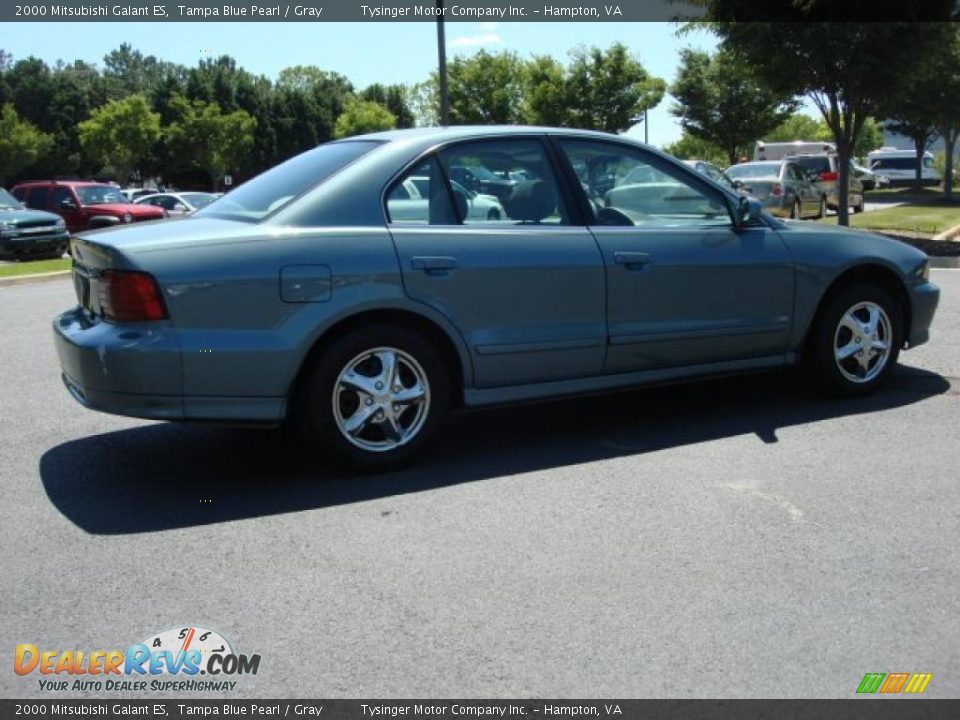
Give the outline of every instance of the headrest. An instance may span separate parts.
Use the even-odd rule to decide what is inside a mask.
[[[557,197],[554,188],[547,182],[540,180],[519,183],[514,186],[506,204],[506,209],[510,217],[515,220],[537,223],[552,215],[557,210]]]

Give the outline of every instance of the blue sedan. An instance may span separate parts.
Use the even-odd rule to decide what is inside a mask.
[[[334,457],[365,469],[395,468],[426,447],[454,407],[507,403],[803,364],[823,387],[837,395],[856,396],[876,390],[892,372],[901,349],[925,343],[939,297],[924,254],[905,244],[860,231],[774,219],[754,202],[647,145],[603,133],[531,127],[459,127],[391,131],[327,143],[273,168],[184,220],[85,232],[70,244],[78,304],[53,322],[65,387],[81,405],[106,412],[162,420],[279,424],[293,420]],[[506,178],[497,217],[469,212],[469,199],[451,179],[452,168],[482,168]],[[425,201],[412,207],[404,183],[414,177]]]

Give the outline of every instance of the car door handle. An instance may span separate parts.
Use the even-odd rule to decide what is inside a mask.
[[[640,269],[653,263],[653,257],[650,253],[623,251],[618,251],[614,253],[615,264],[622,265],[627,269]]]
[[[422,270],[428,274],[443,274],[458,267],[456,259],[452,257],[436,256],[414,256],[411,260],[411,268],[417,270]]]

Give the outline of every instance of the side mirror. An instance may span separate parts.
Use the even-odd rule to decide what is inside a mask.
[[[734,179],[732,182],[733,186],[738,189],[742,189],[744,187],[744,183],[743,180],[738,179]]]
[[[744,227],[760,219],[762,211],[762,204],[755,199],[741,196],[738,201],[735,215],[737,227]]]
[[[61,201],[59,206],[61,210],[70,211],[76,210],[76,205],[71,199],[65,199]]]
[[[188,208],[183,204],[181,203],[177,203],[173,206],[172,210],[176,212],[187,212]]]

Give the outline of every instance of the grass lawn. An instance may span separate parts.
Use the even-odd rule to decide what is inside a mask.
[[[858,228],[877,230],[894,230],[934,235],[960,224],[960,204],[946,204],[930,200],[920,204],[909,204],[858,214],[850,213],[850,226]],[[837,220],[835,214],[819,221],[836,224]]]
[[[39,273],[44,273],[62,270],[68,270],[71,265],[71,258],[59,258],[59,259],[19,262],[0,265],[0,278]]]

